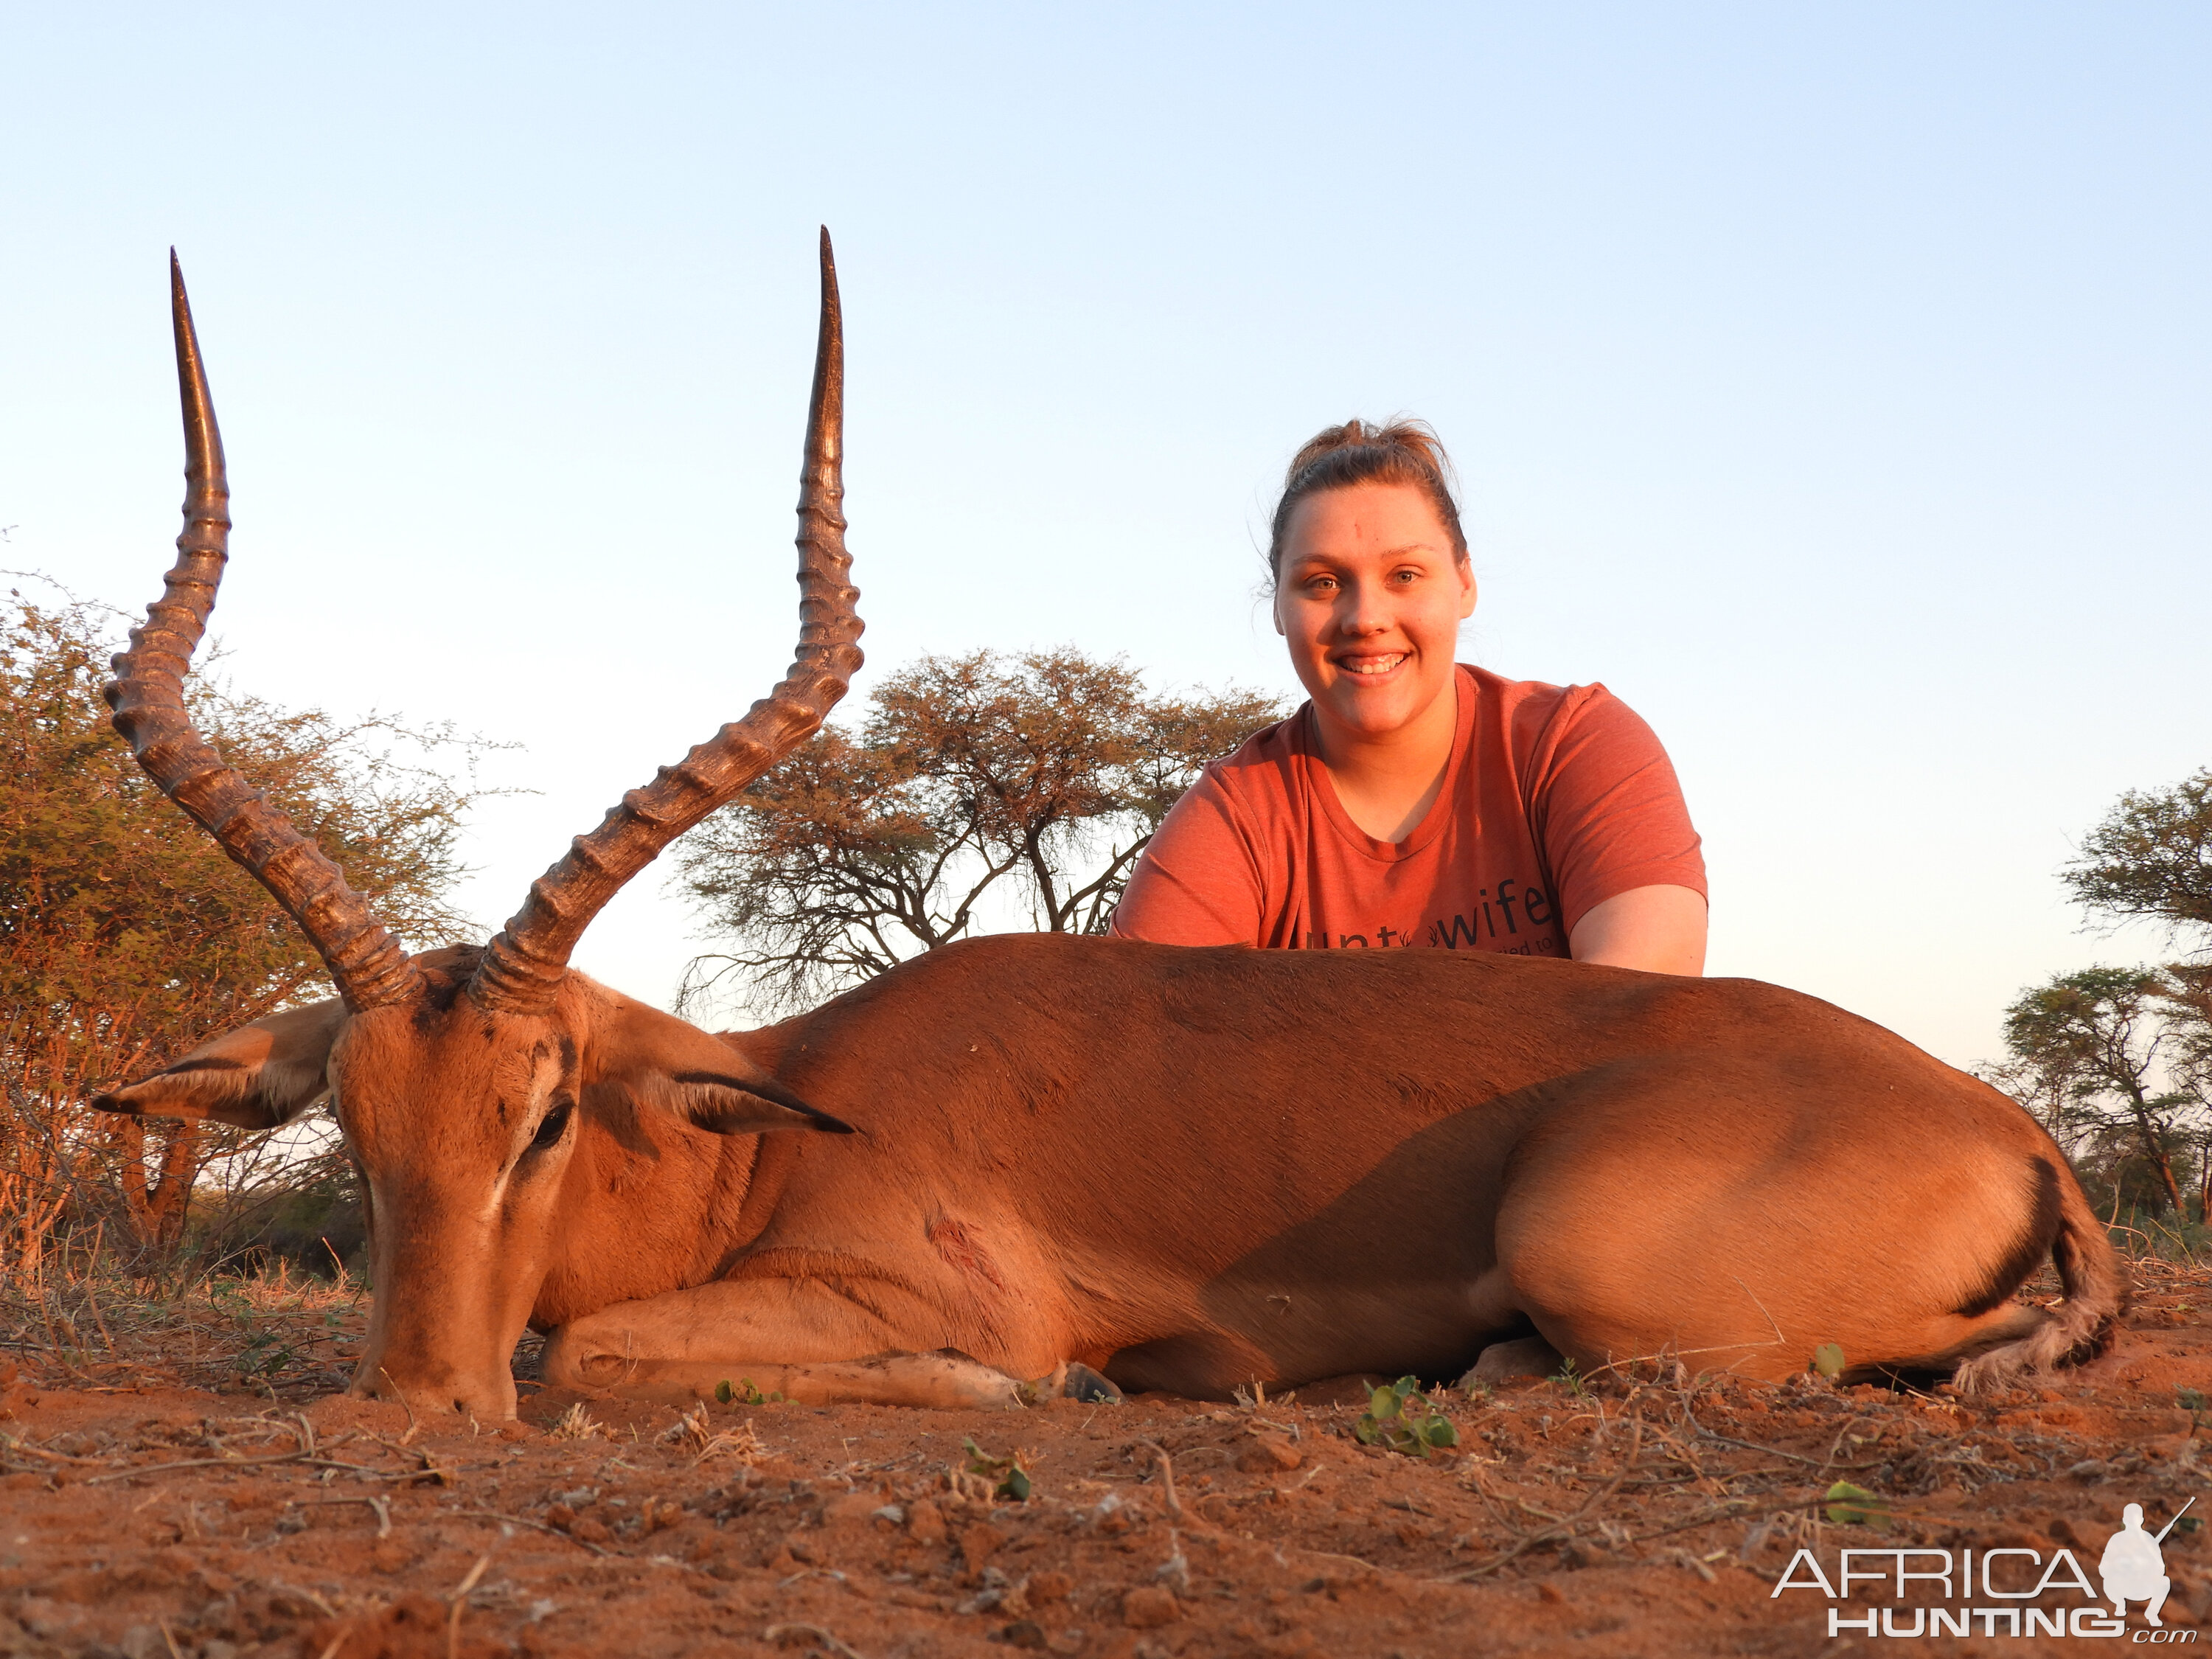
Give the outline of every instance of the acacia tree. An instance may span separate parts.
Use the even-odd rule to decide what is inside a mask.
[[[2016,1091],[2041,1109],[2039,1115],[2061,1141],[2115,1164],[2130,1155],[2140,1158],[2154,1176],[2161,1196],[2175,1212],[2186,1216],[2171,1152],[2189,1142],[2191,1120],[2201,1116],[2207,1102],[2192,1089],[2162,1088],[2176,1045],[2167,1008],[2175,988],[2160,971],[2100,967],[2059,976],[2024,994],[2007,1012],[2005,1033]]]
[[[999,896],[1024,904],[1036,931],[1103,933],[1136,860],[1162,817],[1208,761],[1227,754],[1252,731],[1288,712],[1276,698],[1241,690],[1152,696],[1128,665],[1062,651],[924,658],[891,677],[872,695],[871,713],[857,733],[830,727],[686,839],[678,875],[713,935],[732,947],[694,958],[679,1006],[737,978],[746,1002],[776,1012],[799,1008],[982,927]]]
[[[2061,975],[2025,992],[2008,1012],[2005,1033],[2011,1061],[1990,1075],[2044,1121],[2070,1152],[2105,1168],[2118,1190],[2133,1161],[2150,1171],[2158,1199],[2185,1216],[2172,1158],[2192,1149],[2199,1158],[2197,1218],[2212,1223],[2212,965],[2201,959],[2140,969],[2100,968]],[[2081,855],[2060,874],[2089,915],[2112,921],[2148,920],[2164,922],[2172,938],[2212,950],[2212,768],[2166,790],[2126,793],[2085,841]]]
[[[121,1221],[143,1245],[174,1243],[196,1179],[228,1138],[204,1126],[149,1127],[90,1112],[84,1103],[100,1086],[159,1066],[228,1027],[331,992],[319,957],[269,895],[150,783],[111,726],[100,693],[122,621],[117,612],[70,598],[38,605],[14,589],[0,621],[0,1235],[27,1264],[69,1206],[119,1193]],[[416,733],[383,717],[345,724],[319,710],[288,711],[195,677],[186,689],[195,721],[225,756],[332,854],[401,933],[434,944],[466,931],[444,897],[457,876],[459,816],[479,792],[428,764],[440,750],[478,749],[443,729]]]
[[[2080,857],[2062,873],[2062,878],[2084,908],[2110,918],[2161,921],[2178,935],[2197,933],[2212,945],[2212,767],[2167,789],[2126,793],[2085,841]]]

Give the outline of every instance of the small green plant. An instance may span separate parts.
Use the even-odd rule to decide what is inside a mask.
[[[740,1378],[734,1386],[726,1378],[718,1383],[714,1391],[714,1399],[720,1403],[726,1405],[739,1403],[748,1406],[758,1406],[781,1401],[785,1397],[779,1392],[763,1395],[750,1378]]]
[[[1840,1377],[1846,1366],[1845,1354],[1838,1343],[1828,1342],[1816,1348],[1808,1364],[1808,1370],[1832,1382]]]
[[[235,1346],[231,1356],[231,1368],[240,1382],[272,1393],[274,1382],[301,1358],[301,1351],[280,1322],[265,1317],[242,1280],[226,1278],[209,1284],[209,1303],[228,1322]]]
[[[1359,1418],[1352,1431],[1359,1443],[1420,1457],[1458,1445],[1456,1429],[1421,1390],[1418,1378],[1409,1376],[1372,1391],[1370,1411]]]
[[[1837,1480],[1824,1495],[1826,1518],[1832,1524],[1887,1526],[1890,1517],[1887,1501],[1873,1492],[1848,1481]]]
[[[1549,1379],[1559,1385],[1576,1401],[1583,1401],[1592,1398],[1587,1382],[1580,1372],[1577,1361],[1571,1358],[1563,1359],[1560,1370]]]
[[[969,1457],[965,1468],[968,1474],[994,1483],[993,1496],[1025,1503],[1031,1494],[1032,1482],[1018,1453],[1006,1457],[994,1457],[984,1451],[972,1437],[963,1437],[963,1448]]]

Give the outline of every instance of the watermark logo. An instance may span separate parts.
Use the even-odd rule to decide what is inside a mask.
[[[2111,1534],[2098,1560],[2095,1583],[2071,1549],[2057,1548],[2046,1562],[2040,1552],[2021,1547],[1962,1548],[1849,1548],[1840,1551],[1832,1578],[1811,1550],[1800,1547],[1781,1576],[1769,1599],[1790,1591],[1815,1591],[1827,1598],[1827,1635],[1911,1638],[1939,1636],[2126,1638],[2139,1644],[2194,1644],[2196,1630],[2166,1628],[2160,1613],[2172,1586],[2161,1554],[2164,1540],[2195,1500],[2192,1497],[2155,1534],[2144,1530],[2142,1505],[2126,1504],[2121,1529]],[[2023,1604],[2071,1591],[2082,1604],[2047,1607]],[[1880,1607],[1883,1588],[1899,1603],[1911,1594],[1936,1597],[1909,1607]],[[2130,1603],[2142,1603],[2142,1626],[2131,1630],[2127,1623]],[[1862,1586],[1869,1587],[1864,1602],[1856,1599]]]
[[[2112,1603],[2116,1615],[2124,1619],[2128,1601],[2146,1601],[2143,1617],[2149,1626],[2163,1626],[2160,1613],[2172,1583],[2165,1571],[2161,1548],[2164,1539],[2179,1517],[2179,1514],[2154,1536],[2142,1531],[2142,1506],[2133,1503],[2124,1506],[2123,1529],[2110,1537],[2100,1558],[2100,1572],[2106,1597]]]

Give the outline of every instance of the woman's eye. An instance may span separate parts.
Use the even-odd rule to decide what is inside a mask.
[[[546,1150],[556,1144],[564,1133],[573,1110],[573,1102],[562,1100],[556,1103],[541,1121],[532,1139],[532,1146],[533,1150]]]

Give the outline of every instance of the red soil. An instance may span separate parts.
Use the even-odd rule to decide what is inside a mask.
[[[2164,1271],[2146,1287],[2116,1353],[2051,1387],[1992,1401],[1899,1395],[1863,1387],[1528,1383],[1480,1401],[1449,1396],[1461,1446],[1425,1462],[1358,1445],[1347,1433],[1360,1407],[1312,1399],[1234,1408],[1161,1398],[1007,1414],[713,1405],[707,1431],[757,1437],[702,1460],[672,1410],[588,1402],[605,1434],[564,1439],[548,1432],[574,1399],[538,1394],[520,1425],[479,1431],[410,1425],[401,1409],[328,1395],[295,1403],[162,1387],[16,1378],[0,1401],[0,1654],[347,1659],[784,1652],[928,1656],[1036,1650],[1085,1656],[1840,1654],[1818,1591],[1773,1591],[1801,1544],[1832,1571],[1839,1548],[2072,1548],[2090,1575],[2125,1502],[2142,1503],[2155,1529],[2190,1496],[2212,1508],[2195,1390],[2212,1389],[2212,1281]],[[2166,1540],[2170,1630],[2212,1622],[2212,1534],[2185,1525]],[[997,1498],[967,1468],[966,1436],[995,1455],[1018,1453],[1035,1480],[1028,1502]],[[2078,1651],[2080,1643],[1998,1635],[1923,1640],[1920,1652]],[[1874,1524],[1832,1524],[1815,1499],[1845,1479],[1885,1500]],[[2081,1598],[2055,1589],[2029,1606],[2074,1607]]]

